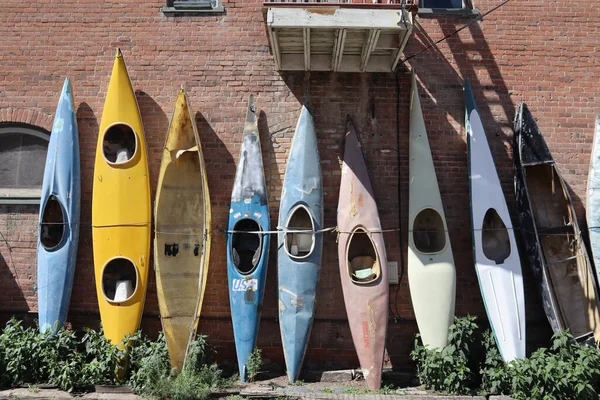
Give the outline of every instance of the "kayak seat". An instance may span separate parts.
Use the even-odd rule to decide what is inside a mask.
[[[313,240],[312,234],[308,233],[296,233],[296,240],[298,247],[298,252],[300,256],[305,255],[309,253],[311,249]]]
[[[311,251],[312,246],[313,242],[313,235],[310,233],[292,233],[287,235],[292,235],[291,242],[289,247],[289,251],[291,255],[301,257],[308,255]]]
[[[134,292],[132,282],[131,280],[118,280],[116,283],[116,287],[114,296],[113,301],[117,302],[121,302],[126,300],[131,297]]]
[[[372,257],[367,255],[368,256],[357,256],[353,258],[350,262],[351,270],[353,271],[352,276],[354,281],[361,282],[367,282],[373,280],[377,275],[375,272],[375,267],[376,259]]]
[[[171,156],[172,160],[177,160],[184,155],[188,155],[189,154],[197,157],[198,150],[198,146],[193,146],[193,147],[186,149],[179,149],[172,151],[171,152]]]

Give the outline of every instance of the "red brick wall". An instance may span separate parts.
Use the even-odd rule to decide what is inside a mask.
[[[36,0],[29,2],[7,0],[0,15],[0,120],[31,123],[49,129],[63,79],[71,78],[77,108],[82,154],[82,225],[77,268],[69,318],[74,326],[98,326],[98,314],[94,286],[91,240],[91,184],[98,127],[116,47],[121,46],[138,99],[149,149],[152,189],[156,186],[161,150],[179,84],[185,84],[196,116],[208,167],[214,226],[225,228],[248,93],[256,93],[256,106],[262,111],[260,124],[273,223],[277,220],[278,204],[288,151],[302,101],[307,98],[313,106],[319,139],[325,189],[325,226],[335,225],[340,171],[341,142],[346,114],[354,115],[369,166],[384,228],[402,227],[402,251],[406,253],[408,194],[408,127],[410,68],[416,69],[421,85],[421,97],[457,266],[457,315],[474,314],[486,320],[472,260],[462,78],[470,78],[511,210],[515,213],[512,187],[511,130],[515,106],[523,100],[529,104],[573,192],[580,220],[584,218],[583,205],[595,115],[600,113],[600,54],[596,40],[600,35],[600,3],[550,0],[512,1],[488,17],[399,67],[399,152],[396,128],[396,78],[394,74],[277,73],[270,53],[260,0],[225,1],[225,15],[166,17],[159,11],[166,1],[121,0],[117,2]],[[0,206],[0,257],[0,316],[36,314],[35,261],[37,206]],[[345,316],[337,262],[335,235],[326,235],[316,318],[305,362],[314,367],[352,367],[358,365]],[[214,235],[209,278],[199,331],[210,335],[223,361],[235,362],[227,290],[224,234]],[[389,320],[388,349],[394,367],[411,368],[408,356],[416,330],[405,273],[399,287],[391,287],[391,305],[403,319]],[[276,250],[272,249],[259,344],[270,361],[283,365],[276,306]],[[410,55],[473,19],[465,16],[420,16],[404,54]],[[529,270],[525,265],[529,349],[547,338],[548,329]],[[151,335],[160,328],[154,279],[151,275],[142,327]],[[401,262],[399,233],[386,234],[388,259]],[[478,0],[474,6],[485,12],[500,1]]]

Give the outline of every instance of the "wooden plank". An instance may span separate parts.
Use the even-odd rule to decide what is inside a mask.
[[[381,30],[377,29],[372,29],[368,34],[364,44],[361,56],[361,62],[360,71],[365,72],[371,54],[377,43]]]
[[[402,23],[402,15],[405,15],[404,21],[410,21],[410,14],[404,10],[393,10],[387,9],[383,10],[375,9],[322,9],[317,12],[313,9],[293,8],[278,7],[269,9],[267,15],[267,25],[273,28],[296,28],[301,27],[314,28],[383,29],[387,29],[399,31],[407,30],[409,24]]]
[[[282,70],[297,71],[304,71],[303,54],[288,54],[284,53],[282,56]],[[390,67],[390,56],[371,56],[365,72],[382,72],[387,73],[391,72]],[[344,55],[343,60],[338,67],[338,72],[360,72],[360,66],[361,60],[359,55]],[[313,55],[311,57],[311,71],[332,71],[331,57],[326,55]]]
[[[333,56],[332,59],[332,67],[333,71],[337,71],[342,60],[344,52],[345,41],[347,33],[347,29],[340,29],[336,31],[336,33]]]
[[[405,23],[408,29],[404,33],[400,33],[401,40],[401,44],[396,55],[396,57],[392,64],[391,69],[394,72],[396,68],[410,35],[411,35],[414,24],[413,23],[412,14],[409,13],[408,18]]]
[[[271,39],[271,43],[274,57],[275,61],[276,70],[281,70],[281,55],[278,42],[277,35],[276,31],[270,26],[268,26],[269,35]]]
[[[311,34],[310,28],[304,28],[303,32],[304,56],[304,60],[305,70],[308,71],[310,70],[310,59],[311,53],[310,32]]]
[[[413,26],[414,25],[410,24],[409,27],[408,31],[399,34],[401,38],[401,40],[400,38],[401,44],[394,60],[392,63],[391,68],[392,71],[396,71],[395,70],[400,59],[406,44],[411,34]]]

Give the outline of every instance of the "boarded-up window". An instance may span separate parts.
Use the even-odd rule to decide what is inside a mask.
[[[223,12],[224,10],[222,0],[166,0],[166,7],[162,8],[163,13],[167,14],[171,13],[202,12]]]
[[[38,128],[20,125],[0,125],[0,200],[4,202],[12,201],[17,202],[21,199],[39,199],[43,177],[49,138],[48,132]]]

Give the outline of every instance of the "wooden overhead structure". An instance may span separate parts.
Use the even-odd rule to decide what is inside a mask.
[[[380,7],[368,8],[347,8],[336,6],[317,6],[309,3],[304,7],[288,7],[284,6],[268,7],[266,15],[267,27],[277,70],[333,71],[346,72],[393,72],[401,57],[403,50],[413,28],[413,14],[402,8],[389,9]]]

